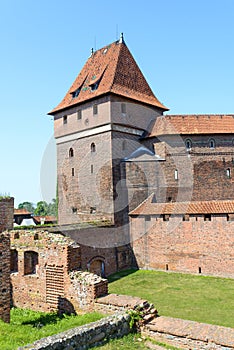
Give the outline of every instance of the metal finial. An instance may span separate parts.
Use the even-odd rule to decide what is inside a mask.
[[[91,53],[90,57],[92,57],[94,53],[94,49],[92,47],[91,49]]]
[[[126,43],[124,41],[123,32],[122,34],[121,32],[120,37],[119,43]]]

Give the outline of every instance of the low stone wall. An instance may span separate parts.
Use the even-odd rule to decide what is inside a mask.
[[[130,332],[129,322],[131,317],[126,313],[120,313],[105,318],[96,322],[91,323],[83,326],[74,328],[65,332],[45,338],[39,340],[27,346],[18,348],[18,350],[74,350],[84,350],[114,338],[118,338],[122,337]]]
[[[82,350],[88,349],[91,347],[106,342],[111,339],[116,338],[120,338],[130,333],[131,313],[128,313],[129,310],[134,310],[142,315],[141,326],[156,317],[157,311],[152,304],[150,304],[145,300],[135,297],[113,294],[108,295],[97,299],[94,308],[101,312],[108,313],[112,313],[112,315],[98,321],[79,327],[77,327],[68,331],[36,341],[35,343],[18,349],[19,350],[66,350]]]

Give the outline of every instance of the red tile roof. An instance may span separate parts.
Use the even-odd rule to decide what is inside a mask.
[[[41,222],[42,217],[44,219],[46,219],[43,221],[48,222],[56,222],[57,220],[58,219],[54,216],[45,215],[47,216],[40,215],[42,216],[33,216],[33,218],[35,222],[40,224]]]
[[[234,115],[166,115],[158,117],[148,137],[172,134],[206,134],[229,133],[234,133]]]
[[[95,52],[89,57],[84,66],[72,85],[62,101],[52,111],[48,113],[52,115],[59,111],[81,103],[85,101],[102,95],[107,93],[111,93],[119,95],[157,107],[163,110],[168,110],[155,96],[152,91],[129,50],[124,42],[117,41]],[[97,90],[91,88],[95,83],[99,84]],[[77,90],[78,94],[78,97],[73,97],[73,95]]]
[[[23,208],[21,209],[14,209],[14,215],[29,215],[32,214],[28,211],[26,210],[28,209]]]
[[[136,208],[129,213],[129,215],[145,215],[180,214],[217,214],[230,213],[234,213],[234,201],[208,201],[186,202],[177,202],[157,203],[153,202],[154,194],[150,196]]]

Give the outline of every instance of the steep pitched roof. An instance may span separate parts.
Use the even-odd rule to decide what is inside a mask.
[[[62,101],[52,111],[48,113],[52,115],[59,111],[110,92],[111,93],[119,95],[148,104],[159,108],[163,110],[168,110],[155,96],[134,59],[124,41],[120,40],[108,45],[97,51],[92,53]]]
[[[174,214],[213,214],[234,213],[234,201],[228,200],[230,201],[206,201],[184,202],[178,202],[156,203],[154,201],[154,194],[152,194],[136,208],[129,213],[129,215],[151,215]]]
[[[149,137],[174,134],[211,134],[230,133],[234,133],[234,115],[166,115],[158,117],[151,131],[148,136]]]

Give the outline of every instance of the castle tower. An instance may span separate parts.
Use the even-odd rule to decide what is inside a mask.
[[[59,224],[66,224],[105,219],[117,224],[126,212],[127,202],[124,189],[124,174],[121,175],[120,160],[129,155],[136,149],[140,138],[156,118],[168,109],[154,95],[133,57],[127,47],[122,36],[119,40],[97,51],[93,51],[79,74],[61,102],[49,114],[54,117],[54,133],[57,145],[57,158],[59,210]]]

